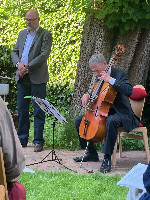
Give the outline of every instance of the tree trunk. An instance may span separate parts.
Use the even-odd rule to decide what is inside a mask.
[[[93,54],[98,52],[102,53],[105,57],[107,62],[109,62],[109,60],[116,51],[119,44],[125,45],[125,52],[114,64],[115,67],[123,70],[127,72],[129,80],[132,85],[141,84],[145,87],[148,74],[150,67],[150,29],[146,30],[142,30],[136,29],[138,30],[131,31],[125,34],[120,34],[117,29],[109,30],[105,25],[102,20],[100,20],[92,16],[86,22],[83,28],[83,34],[81,46],[80,51],[80,56],[77,69],[77,73],[75,82],[74,89],[73,97],[71,105],[71,110],[70,108],[71,113],[79,112],[80,114],[82,111],[81,98],[83,94],[88,92],[89,89],[93,87],[93,81],[94,77],[92,75],[91,71],[90,71],[88,62],[90,58]]]

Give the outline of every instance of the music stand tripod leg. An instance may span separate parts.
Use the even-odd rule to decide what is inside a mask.
[[[53,136],[52,149],[41,161],[42,163],[52,152],[52,159],[46,161],[53,161],[57,160],[60,161],[57,156],[54,149],[54,137],[55,131],[54,133],[55,127],[55,125],[57,121],[56,117],[55,120],[54,119],[52,126],[53,124]]]

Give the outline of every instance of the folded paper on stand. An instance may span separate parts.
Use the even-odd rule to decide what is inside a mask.
[[[39,106],[43,111],[50,114],[55,116],[56,118],[57,119],[61,122],[67,122],[67,121],[59,112],[54,106],[47,101],[47,100],[36,97],[33,96],[32,98]]]
[[[148,165],[143,164],[139,163],[131,169],[117,184],[118,185],[123,186],[136,188],[141,189],[143,190],[144,188],[143,179],[143,175],[146,170]]]

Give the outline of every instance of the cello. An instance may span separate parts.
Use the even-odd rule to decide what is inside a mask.
[[[80,137],[85,139],[88,141],[96,142],[100,142],[104,139],[106,132],[106,118],[107,120],[109,110],[115,99],[117,93],[115,89],[107,82],[102,81],[104,80],[99,80],[94,87],[93,90],[92,94],[88,103],[88,107],[86,112],[82,119],[82,120],[79,127],[79,133]],[[117,60],[119,56],[123,53],[125,49],[123,45],[118,45],[118,50],[113,56],[110,60],[108,65],[105,71],[107,73],[115,60]]]

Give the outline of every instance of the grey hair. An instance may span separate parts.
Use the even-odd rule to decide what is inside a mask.
[[[92,55],[90,59],[89,60],[89,66],[91,66],[95,63],[97,62],[98,63],[102,65],[105,60],[106,60],[104,56],[102,55],[104,54],[99,53],[97,54]]]

